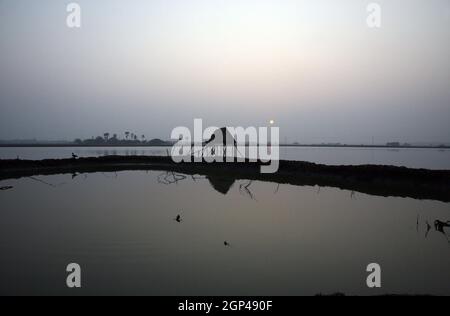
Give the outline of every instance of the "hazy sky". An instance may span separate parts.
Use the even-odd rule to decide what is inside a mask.
[[[152,137],[168,139],[173,128],[180,125],[191,127],[195,118],[203,118],[208,125],[223,126],[265,126],[271,118],[280,126],[280,133],[290,141],[311,142],[351,142],[362,143],[394,141],[427,141],[450,142],[450,0],[378,0],[382,8],[382,29],[369,29],[366,24],[366,5],[375,1],[355,0],[111,0],[79,0],[82,10],[82,29],[69,29],[66,25],[66,5],[72,1],[50,0],[0,0],[0,139],[34,138],[45,139],[63,139],[86,138],[106,132],[122,134],[127,130]]]

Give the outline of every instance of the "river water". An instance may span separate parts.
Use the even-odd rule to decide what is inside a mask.
[[[0,191],[0,249],[2,259],[0,263],[0,294],[132,294],[196,296],[201,295],[310,295],[340,292],[361,295],[396,294],[450,294],[450,231],[435,230],[434,221],[450,221],[450,204],[437,201],[379,197],[331,188],[285,185],[263,182],[235,181],[178,175],[176,184],[172,175],[159,172],[129,171],[116,173],[96,173],[81,175],[60,175],[0,181],[0,186],[13,186],[11,190]],[[66,265],[75,262],[82,267],[82,289],[66,288]],[[366,266],[376,262],[382,267],[382,289],[369,289],[366,285]],[[180,223],[175,220],[180,214]]]
[[[404,166],[413,168],[442,169],[450,170],[450,149],[426,149],[404,148],[400,149],[378,148],[319,147],[280,147],[280,158],[286,160],[305,161],[323,164],[334,165],[353,165],[370,164]],[[114,147],[110,148],[106,147],[76,147],[74,148],[66,147],[48,148],[0,148],[0,159],[15,159],[18,157],[22,159],[34,159],[32,160],[55,158],[70,158],[72,153],[81,157],[115,155],[159,155],[168,156],[169,147]]]

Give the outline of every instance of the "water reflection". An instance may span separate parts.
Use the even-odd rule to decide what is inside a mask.
[[[450,247],[441,234],[449,235],[450,204],[436,201],[374,196],[358,193],[357,197],[350,191],[327,187],[289,185],[239,179],[228,181],[213,176],[205,177],[168,172],[127,171],[121,172],[55,175],[0,182],[0,187],[14,186],[14,190],[1,193],[0,232],[0,249],[2,256],[0,275],[0,293],[17,294],[70,294],[64,286],[65,268],[69,262],[78,262],[84,269],[86,286],[79,291],[83,294],[214,295],[309,295],[340,292],[348,294],[371,295],[391,293],[424,294],[450,294]],[[383,289],[369,290],[365,284],[367,263],[378,262],[383,268]]]
[[[201,179],[206,179],[210,182],[211,187],[221,194],[226,195],[234,185],[235,181],[233,178],[225,176],[211,176],[199,177],[192,174],[191,178],[194,182]],[[159,174],[157,178],[158,183],[166,185],[177,184],[181,181],[186,180],[188,177],[185,175],[178,173],[169,171]]]
[[[218,192],[224,195],[228,194],[228,193],[233,186],[235,182],[234,178],[215,176],[217,177],[212,176],[208,176],[205,178],[207,178],[211,186]]]
[[[237,181],[231,177],[221,176],[211,176],[199,177],[192,175],[191,177],[194,182],[201,179],[207,179],[211,187],[216,191],[226,196]],[[188,179],[187,176],[179,173],[171,172],[164,172],[157,177],[158,183],[166,185],[177,184],[181,181]],[[247,197],[257,202],[254,194],[251,189],[251,185],[253,184],[254,180],[248,180],[247,182],[239,184],[239,193],[243,196]],[[434,230],[444,235],[450,244],[450,240],[445,230],[446,228],[450,228],[450,221],[443,222],[439,220],[434,220]],[[425,238],[427,238],[432,228],[428,221],[425,221],[426,229]],[[350,200],[356,200],[356,191],[349,191]],[[420,216],[418,214],[416,224],[416,231],[419,232],[420,220]],[[274,191],[274,195],[278,193],[280,189],[280,184],[278,183]],[[181,215],[177,215],[175,222],[182,223]],[[318,185],[317,194],[320,194],[322,188]],[[230,245],[226,240],[223,245],[230,246]]]

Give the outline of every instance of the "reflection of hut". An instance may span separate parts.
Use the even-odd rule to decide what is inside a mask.
[[[226,177],[208,176],[207,178],[214,189],[220,193],[226,195],[229,191],[235,182],[235,181],[236,180],[231,177]]]
[[[220,156],[221,153],[224,158],[227,152],[227,148],[232,147],[234,154],[237,150],[237,142],[233,135],[229,131],[226,127],[222,128],[218,129],[213,133],[208,141],[203,142],[203,151],[205,151],[213,156]]]

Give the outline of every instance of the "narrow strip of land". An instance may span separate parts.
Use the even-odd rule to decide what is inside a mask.
[[[70,159],[55,159],[34,161],[30,160],[0,160],[0,180],[10,179],[42,175],[124,171],[129,170],[142,170],[171,171],[191,175],[202,175],[227,180],[255,180],[302,186],[321,186],[334,187],[347,190],[381,196],[387,196],[406,197],[418,199],[427,199],[450,202],[450,170],[437,170],[413,169],[401,167],[372,165],[354,166],[329,166],[305,162],[289,161],[280,161],[280,167],[278,172],[273,174],[260,174],[260,163],[174,163],[170,157],[142,156],[104,156],[106,157]]]

